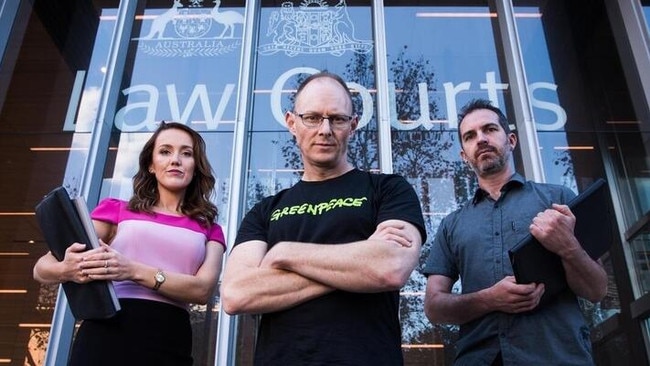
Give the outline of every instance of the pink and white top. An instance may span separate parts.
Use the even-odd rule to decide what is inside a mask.
[[[158,213],[152,214],[129,211],[127,202],[112,198],[108,198],[101,201],[91,214],[92,219],[118,225],[116,234],[111,243],[111,247],[130,259],[159,268],[166,272],[171,272],[195,275],[205,259],[206,251],[206,242],[211,241],[217,241],[226,248],[222,227],[215,223],[208,229],[202,226],[196,221],[188,217],[180,217]],[[114,282],[115,291],[118,298],[127,298],[146,299],[164,302],[184,308],[189,306],[185,303],[176,301],[164,296],[158,292],[129,280]]]

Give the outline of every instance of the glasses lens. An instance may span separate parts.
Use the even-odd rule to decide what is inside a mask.
[[[329,118],[329,120],[333,123],[338,125],[342,125],[346,124],[349,120],[349,117],[345,115],[331,115]]]
[[[319,125],[323,119],[322,116],[315,114],[303,114],[298,116],[302,117],[301,118],[304,124],[309,127],[315,127]]]
[[[347,127],[348,123],[352,118],[352,117],[345,115],[335,115],[325,116],[318,114],[297,114],[301,119],[304,125],[310,128],[315,128],[320,126],[324,119],[327,119],[332,127],[340,129]]]

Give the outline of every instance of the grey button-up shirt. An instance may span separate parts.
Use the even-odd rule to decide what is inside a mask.
[[[495,202],[484,190],[478,189],[471,201],[449,215],[441,222],[429,255],[422,272],[426,276],[433,274],[446,276],[454,280],[461,278],[462,293],[472,293],[492,286],[513,272],[507,252],[529,232],[529,226],[536,214],[550,207],[552,203],[565,204],[576,195],[569,189],[560,185],[543,184],[527,181],[519,174],[515,174],[502,188],[500,198]],[[490,365],[500,351],[505,365],[593,365],[588,327],[585,323],[576,296],[568,290],[551,303],[533,311],[521,314],[494,312],[460,326],[456,365]]]

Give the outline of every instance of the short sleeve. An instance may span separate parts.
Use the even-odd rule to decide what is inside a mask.
[[[574,191],[569,188],[565,186],[561,186],[562,194],[562,204],[568,204],[572,199],[576,197],[576,195]]]
[[[126,203],[118,199],[112,198],[108,198],[101,201],[91,213],[91,218],[95,220],[107,222],[113,224],[119,223],[119,218],[121,209]]]
[[[208,234],[208,240],[211,241],[216,241],[220,243],[224,248],[225,249],[227,248],[225,238],[222,227],[216,223],[212,225]]]
[[[443,219],[438,229],[421,273],[427,277],[430,275],[442,275],[453,279],[454,280],[458,279],[459,274],[459,270],[456,266],[453,253],[448,238],[448,234],[451,229],[448,226],[456,213],[452,213]]]
[[[270,216],[270,207],[272,207],[274,203],[286,190],[284,190],[273,196],[263,198],[260,202],[256,203],[252,209],[245,215],[240,225],[235,241],[234,246],[241,244],[241,243],[253,240],[268,241],[269,222],[267,218]]]
[[[406,179],[399,175],[395,174],[383,174],[379,175],[370,175],[381,180],[378,185],[379,195],[379,204],[377,217],[378,223],[386,220],[393,219],[403,220],[412,224],[418,228],[422,238],[422,243],[426,242],[427,238],[427,234],[419,200],[413,187]]]

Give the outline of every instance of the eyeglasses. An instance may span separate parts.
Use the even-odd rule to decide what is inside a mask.
[[[315,113],[304,113],[295,115],[299,116],[305,126],[306,127],[311,129],[320,127],[320,126],[326,118],[333,129],[341,130],[345,129],[349,126],[349,122],[355,117],[342,114],[335,114],[327,116]]]

